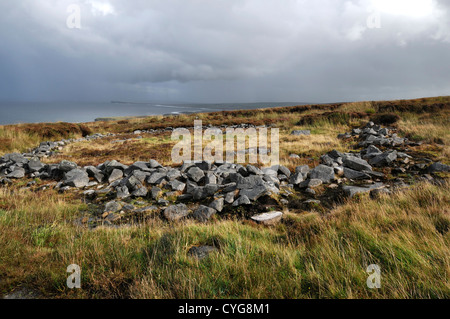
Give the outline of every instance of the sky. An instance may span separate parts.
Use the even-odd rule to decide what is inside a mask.
[[[450,95],[450,1],[441,0],[125,0],[2,0],[0,4],[0,101],[156,101],[205,103],[270,102],[309,102],[313,103],[410,98]]]

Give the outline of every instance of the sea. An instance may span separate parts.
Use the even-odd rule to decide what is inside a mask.
[[[113,101],[108,103],[64,102],[40,103],[22,102],[0,103],[0,125],[23,123],[39,123],[62,122],[78,123],[89,122],[106,118],[127,117],[160,115],[171,115],[212,112],[228,110],[238,110],[292,106],[310,104],[302,102],[271,102],[249,103],[227,103],[205,104],[158,103],[138,103]]]

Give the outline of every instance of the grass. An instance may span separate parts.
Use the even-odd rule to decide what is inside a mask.
[[[300,206],[286,209],[283,222],[274,227],[264,227],[242,218],[243,212],[229,213],[206,224],[200,224],[190,219],[176,223],[168,223],[155,214],[149,215],[144,222],[118,228],[100,227],[93,229],[78,226],[74,221],[97,213],[74,193],[59,194],[52,190],[34,191],[19,189],[29,181],[23,180],[8,188],[0,188],[0,295],[8,293],[20,286],[37,291],[44,297],[61,298],[450,298],[450,188],[448,182],[441,186],[417,183],[410,190],[374,200],[361,196],[329,209],[306,211]],[[58,155],[45,160],[52,163],[67,159],[82,165],[95,165],[114,158],[126,164],[153,158],[165,165],[170,164],[170,154],[173,144],[169,132],[143,135],[143,139],[136,139],[133,130],[171,127],[191,127],[195,118],[202,119],[204,125],[272,124],[280,129],[280,162],[292,169],[299,164],[317,165],[319,156],[333,149],[344,151],[351,149],[349,142],[337,139],[337,133],[347,132],[380,114],[395,113],[400,119],[391,125],[398,128],[402,136],[428,142],[412,149],[416,154],[449,163],[449,96],[417,100],[364,102],[222,112],[164,117],[160,116],[88,123],[82,125],[65,123],[0,126],[0,152],[24,151],[42,141],[81,136],[95,132],[114,132],[120,135],[97,140],[70,144]],[[82,289],[70,290],[66,287],[67,267],[71,264],[80,264],[82,272]],[[218,247],[218,252],[201,261],[188,257],[190,247],[205,244]],[[381,268],[381,289],[368,289],[366,267],[377,263]],[[291,130],[311,129],[311,136],[290,136]],[[291,153],[299,154],[299,159],[288,158]],[[126,138],[133,138],[124,142],[113,142]]]
[[[374,200],[351,201],[333,209],[326,216],[298,211],[288,211],[282,224],[269,228],[233,218],[217,220],[208,224],[199,224],[190,220],[172,224],[155,217],[144,224],[125,227],[119,229],[99,227],[93,230],[76,226],[72,222],[87,208],[79,199],[61,197],[51,191],[36,193],[18,191],[13,198],[4,189],[0,193],[0,201],[9,203],[0,210],[0,272],[2,276],[0,290],[3,294],[19,284],[38,290],[47,297],[86,298],[446,298],[450,297],[450,208],[449,184],[439,187],[428,184],[419,184],[409,191]],[[72,262],[82,267],[82,289],[72,291],[65,287],[66,269]],[[378,264],[382,270],[382,289],[372,290],[366,287],[366,267],[371,264]],[[186,254],[190,247],[204,244],[215,245],[220,251],[199,262]]]

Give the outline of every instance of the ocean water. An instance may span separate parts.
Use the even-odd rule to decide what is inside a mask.
[[[259,103],[245,103],[203,104],[175,104],[153,103],[72,103],[28,103],[0,103],[0,125],[22,123],[63,122],[69,122],[76,123],[93,121],[98,118],[158,115],[190,113],[215,112],[215,111],[249,109],[264,108],[300,105],[307,103],[295,102],[287,102],[269,103],[265,102]]]

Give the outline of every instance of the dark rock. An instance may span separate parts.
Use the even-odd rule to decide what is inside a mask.
[[[310,179],[319,179],[324,183],[329,183],[331,182],[335,179],[334,168],[323,165],[319,165],[313,169],[309,174]]]
[[[6,178],[19,179],[25,177],[25,169],[20,167],[16,167],[12,172],[6,175]]]
[[[443,164],[439,162],[436,162],[429,166],[427,170],[429,174],[439,172],[450,172],[450,166],[448,165]]]
[[[366,179],[370,179],[370,177],[368,174],[358,171],[345,167],[344,170],[344,176],[349,179],[357,180]]]
[[[205,222],[209,220],[216,212],[216,210],[210,207],[209,207],[201,205],[194,211],[193,217],[197,220],[201,222]]]
[[[388,166],[397,159],[397,151],[387,151],[383,153],[374,157],[371,159],[369,161],[370,164],[377,167]]]
[[[214,247],[210,246],[201,246],[197,247],[193,247],[188,251],[188,255],[189,255],[196,258],[200,260],[205,258],[209,256],[210,253],[218,251],[218,249]]]

